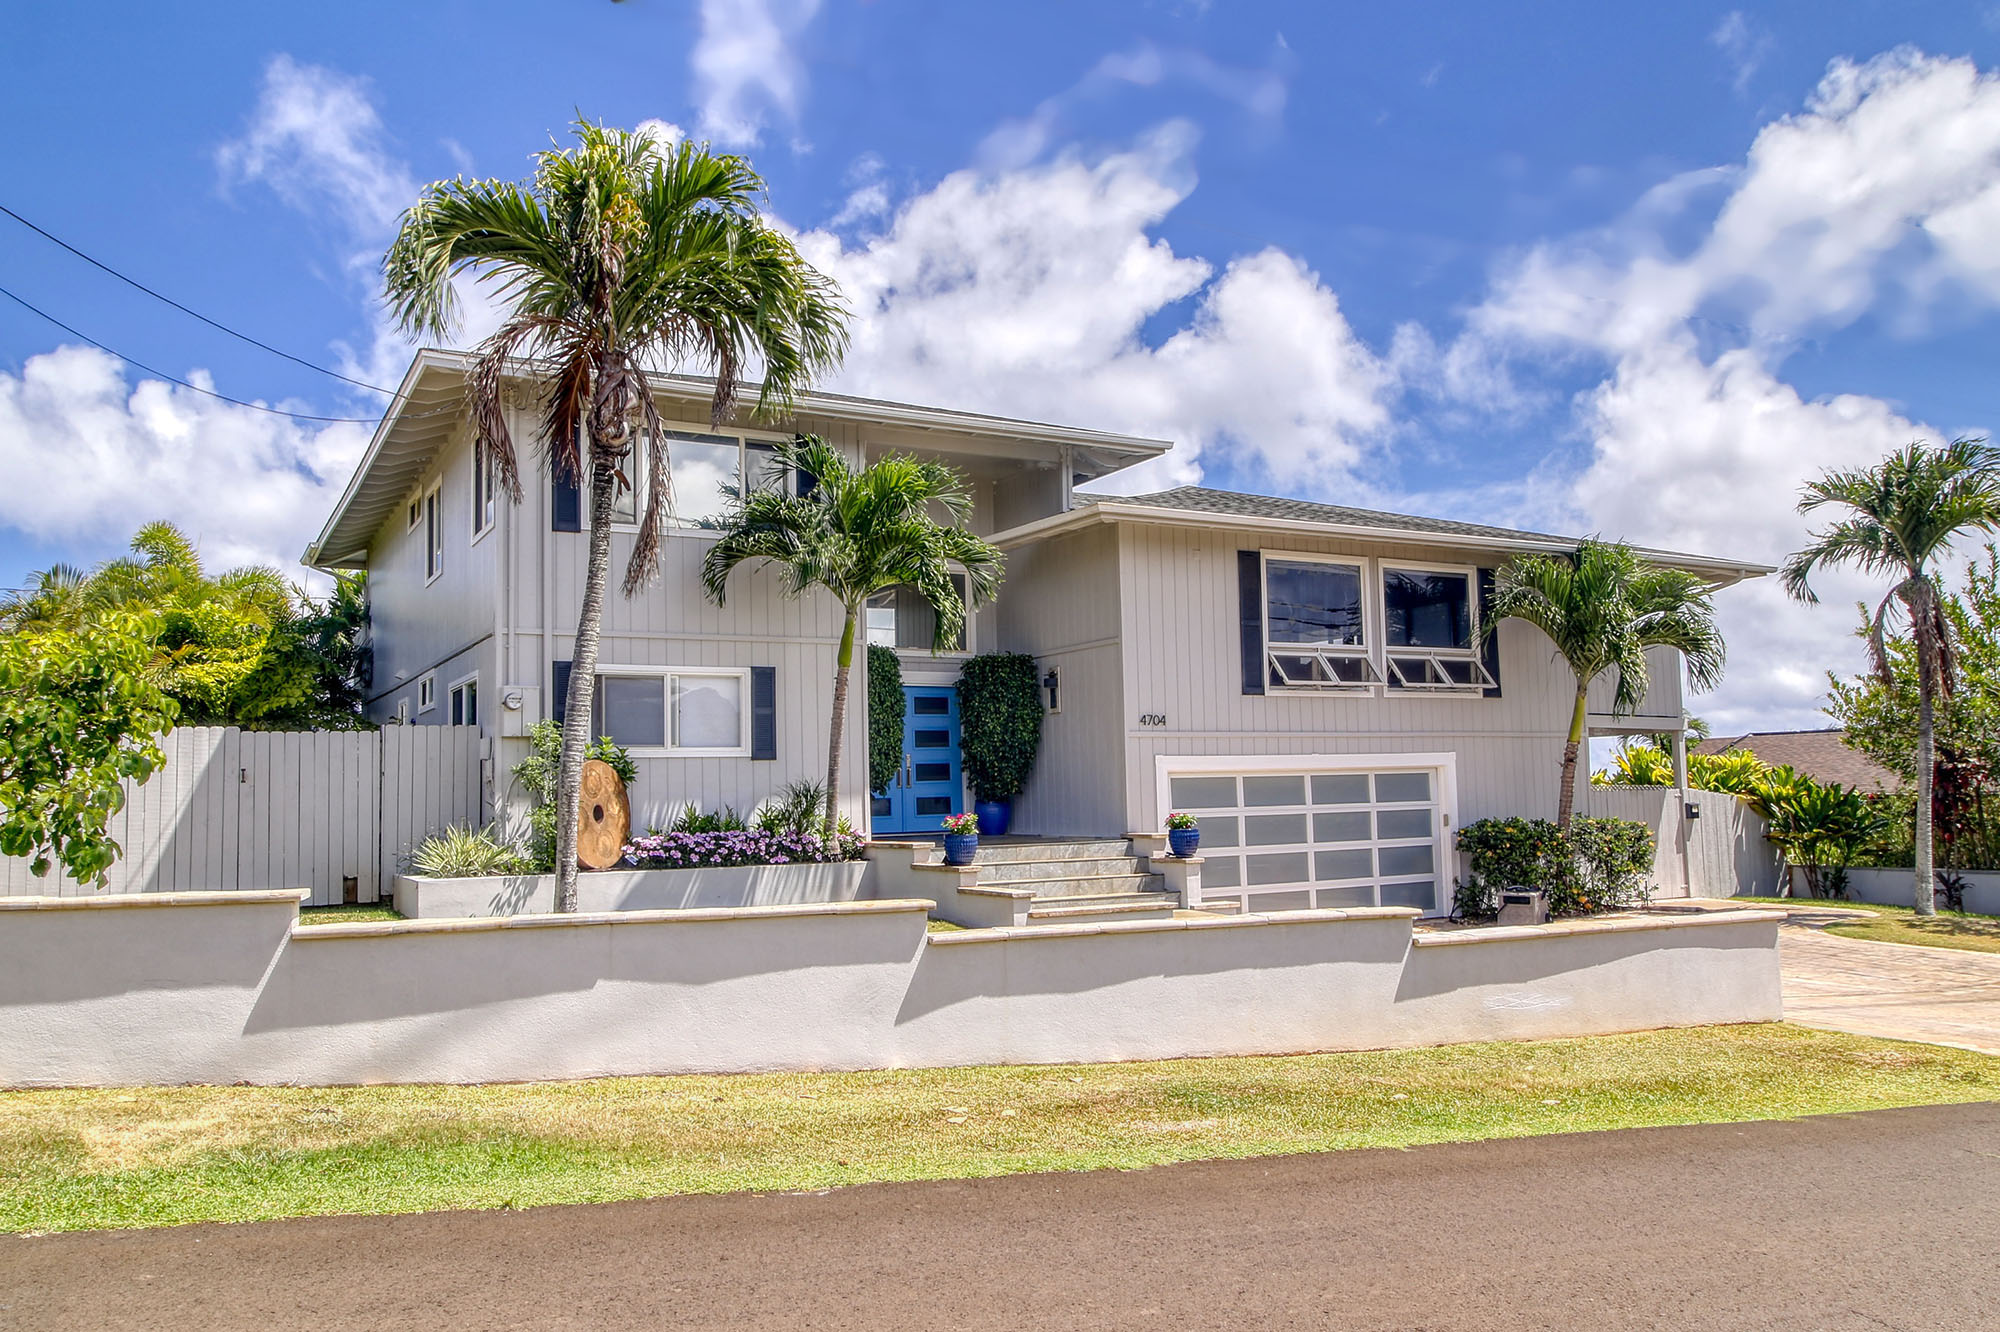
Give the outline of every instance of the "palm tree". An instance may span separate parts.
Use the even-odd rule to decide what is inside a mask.
[[[1684,659],[1688,681],[1697,691],[1712,688],[1721,678],[1726,654],[1723,639],[1715,623],[1708,584],[1690,573],[1647,565],[1626,545],[1584,540],[1573,555],[1533,555],[1517,558],[1497,573],[1491,606],[1481,626],[1482,638],[1495,633],[1500,619],[1519,618],[1540,628],[1575,674],[1574,702],[1562,760],[1558,821],[1566,829],[1573,815],[1578,753],[1585,737],[1590,686],[1605,671],[1616,671],[1615,711],[1626,712],[1636,708],[1650,685],[1645,649],[1657,646],[1675,647]]]
[[[971,514],[972,498],[961,475],[947,465],[899,455],[885,457],[857,472],[836,449],[816,438],[803,436],[777,450],[782,475],[811,478],[811,493],[801,497],[780,489],[750,489],[734,500],[721,522],[723,536],[705,557],[702,575],[709,597],[723,605],[730,573],[746,561],[769,561],[780,568],[786,593],[797,598],[816,587],[830,592],[841,604],[845,619],[837,657],[825,792],[825,821],[829,836],[837,827],[838,773],[857,623],[871,595],[900,586],[912,587],[934,612],[934,652],[959,641],[968,597],[975,606],[993,597],[1001,578],[1002,552],[962,528]],[[961,570],[966,583],[963,596],[953,574]]]
[[[1875,610],[1867,635],[1873,667],[1886,684],[1891,678],[1886,639],[1887,621],[1898,604],[1910,622],[1917,655],[1919,708],[1916,771],[1918,786],[1915,831],[1914,906],[1919,915],[1935,914],[1933,829],[1934,715],[1937,702],[1955,688],[1955,655],[1941,595],[1934,575],[1935,563],[1956,536],[2000,528],[2000,453],[1981,440],[1959,439],[1939,448],[1914,441],[1870,468],[1831,470],[1806,485],[1797,507],[1802,514],[1837,505],[1848,514],[1813,535],[1813,544],[1789,557],[1782,574],[1786,591],[1801,602],[1817,603],[1808,578],[1821,565],[1851,565],[1868,573],[1897,579]]]
[[[457,180],[434,182],[406,214],[384,261],[386,299],[403,329],[418,336],[445,336],[455,319],[454,277],[468,272],[493,283],[512,308],[503,325],[480,345],[467,383],[476,436],[490,454],[503,487],[519,501],[517,453],[503,402],[503,380],[526,357],[545,376],[541,412],[544,448],[555,474],[587,485],[590,509],[588,562],[569,679],[558,782],[556,910],[575,910],[577,805],[584,752],[588,743],[600,630],[609,571],[612,506],[618,493],[637,483],[625,473],[640,431],[652,437],[638,537],[622,581],[625,596],[637,594],[656,573],[663,513],[671,507],[665,442],[646,375],[647,367],[695,363],[716,375],[710,418],[719,425],[735,407],[741,371],[762,368],[755,410],[764,416],[784,411],[813,378],[837,365],[846,347],[846,312],[832,283],[803,260],[792,243],[757,212],[765,185],[746,160],[685,142],[668,149],[648,135],[579,123],[576,146],[542,151],[528,183]]]

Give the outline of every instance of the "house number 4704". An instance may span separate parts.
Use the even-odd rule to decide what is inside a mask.
[[[1166,714],[1157,713],[1142,713],[1139,718],[1139,724],[1144,727],[1164,727],[1168,724]]]

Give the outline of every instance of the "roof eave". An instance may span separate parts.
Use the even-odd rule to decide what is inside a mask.
[[[1102,500],[993,534],[988,541],[1005,550],[1100,522],[1132,522],[1339,537],[1381,544],[1423,544],[1459,549],[1496,550],[1514,554],[1565,553],[1575,550],[1577,542],[1545,537],[1447,533],[1189,510]],[[1722,587],[1774,572],[1771,567],[1684,553],[1634,547],[1636,553],[1650,561],[1700,574]]]
[[[401,418],[401,406],[409,400],[422,373],[435,366],[444,366],[451,355],[423,348],[417,352],[399,384],[390,405],[376,426],[368,446],[318,535],[305,550],[300,562],[307,567],[325,570],[341,567],[363,567],[340,562],[355,558],[352,552],[334,561],[324,555],[324,547],[353,503],[383,448],[389,435]]]

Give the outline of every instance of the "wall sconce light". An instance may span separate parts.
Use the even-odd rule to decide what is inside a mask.
[[[1041,683],[1046,696],[1047,710],[1052,713],[1060,713],[1059,691],[1060,681],[1058,668],[1050,667],[1043,677]]]
[[[1692,802],[1685,803],[1684,810],[1686,819],[1690,821],[1698,821],[1701,816],[1700,806]]]

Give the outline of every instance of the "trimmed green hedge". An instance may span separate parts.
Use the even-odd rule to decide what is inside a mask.
[[[869,780],[871,792],[885,791],[895,778],[905,751],[905,706],[899,658],[891,648],[870,643],[867,647],[867,693],[869,729]]]
[[[960,709],[962,763],[976,798],[984,800],[1012,800],[1024,787],[1038,752],[1043,713],[1038,671],[1034,657],[1018,653],[992,653],[975,657],[965,662],[957,687]]]
[[[1456,882],[1454,905],[1456,913],[1467,918],[1495,914],[1500,891],[1517,885],[1547,890],[1552,915],[1577,915],[1624,909],[1645,901],[1654,854],[1652,829],[1634,820],[1575,818],[1567,834],[1552,821],[1506,818],[1480,820],[1459,829],[1456,846],[1469,857],[1468,878]]]

